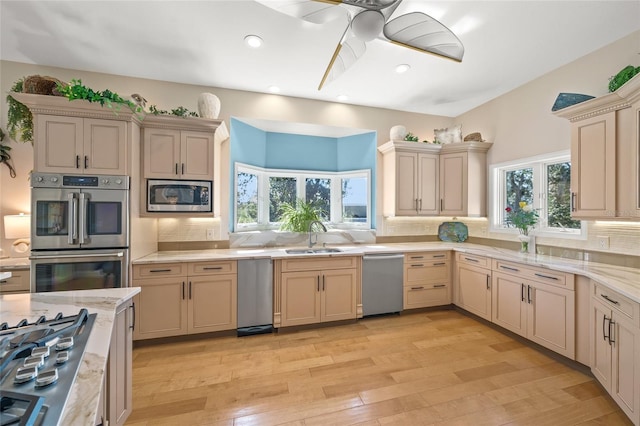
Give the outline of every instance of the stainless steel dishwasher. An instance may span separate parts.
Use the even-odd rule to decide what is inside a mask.
[[[403,308],[403,269],[404,255],[395,253],[379,253],[363,255],[362,292],[363,316],[400,312]]]
[[[273,331],[273,271],[271,259],[249,259],[245,260],[238,260],[237,332],[238,336],[242,336],[254,334],[269,333]]]

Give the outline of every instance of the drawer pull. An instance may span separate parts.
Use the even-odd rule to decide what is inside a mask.
[[[2,280],[1,282],[0,280],[0,284],[6,284],[9,282],[6,280]]]
[[[424,286],[421,286],[417,287],[411,287],[411,290],[420,290],[424,289]]]
[[[525,302],[525,288],[524,284],[521,284],[521,301],[524,302]]]
[[[490,288],[490,282],[491,276],[487,274],[486,279],[486,289],[489,290]]]
[[[411,267],[424,267],[424,264],[412,264]]]
[[[500,268],[505,269],[510,271],[519,272],[519,269],[515,268],[502,265],[501,264]]]
[[[447,256],[443,254],[442,254],[440,255],[434,255],[433,258],[443,258]]]
[[[553,276],[544,275],[544,274],[535,273],[535,276],[548,279],[558,280],[558,278]]]
[[[465,260],[478,263],[479,261],[479,260],[472,258],[464,257]]]
[[[153,269],[148,272],[152,273],[156,273],[167,272],[171,272],[171,269]]]
[[[425,257],[423,256],[411,256],[408,258],[413,259],[422,259]]]
[[[601,297],[602,297],[608,301],[616,305],[617,305],[621,304],[617,301],[612,299],[606,295],[602,294],[601,293]]]
[[[220,270],[224,269],[220,266],[215,266],[217,267],[204,267],[201,269],[206,270]]]
[[[446,287],[446,285],[444,284],[437,284],[433,286],[435,287],[433,288],[439,288]]]
[[[442,266],[447,264],[444,262],[437,262],[439,263],[435,263],[432,265],[437,266]]]

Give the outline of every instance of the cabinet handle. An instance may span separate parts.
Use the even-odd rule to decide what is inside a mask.
[[[614,327],[616,323],[610,317],[609,322],[609,337],[608,337],[610,345],[612,345],[617,342],[615,340],[613,337],[613,332],[615,329],[615,327]]]
[[[439,254],[441,255],[433,255],[433,258],[444,258],[447,256],[443,254]]]
[[[418,206],[418,200],[417,198],[414,200],[416,213],[420,212],[419,211]]]
[[[557,277],[545,275],[543,274],[535,273],[535,277],[536,276],[541,278],[552,279],[557,281],[558,279]]]
[[[183,163],[181,163],[181,174],[184,174],[185,172],[185,164]]]
[[[511,271],[518,272],[519,272],[519,269],[505,266],[501,265],[500,268]]]
[[[317,290],[319,293],[320,289],[320,277],[318,274],[317,279]]]
[[[440,211],[444,210],[443,209],[443,200],[441,197],[440,202]]]
[[[525,289],[524,291],[525,287],[524,284],[521,284],[521,301],[524,302],[525,302]]]
[[[325,291],[325,277],[323,274],[322,279],[322,291]]]
[[[0,280],[0,284],[5,284],[9,282],[6,280],[2,280],[1,282]]]
[[[527,295],[528,303],[530,304],[532,303],[531,294],[531,288],[533,288],[529,285],[527,285]]]
[[[432,264],[435,266],[439,266],[446,265],[446,262],[440,262]]]
[[[479,263],[479,260],[472,258],[464,257],[465,260],[472,262]]]
[[[178,163],[175,163],[175,174],[178,175]]]
[[[438,284],[434,285],[434,288],[439,288],[446,287],[446,284]]]
[[[571,192],[570,205],[571,212],[575,212],[576,211],[575,202],[576,198],[576,194],[575,192]]]
[[[607,295],[601,294],[601,298],[602,297],[608,301],[616,305],[617,305],[621,304],[619,302],[608,297]]]
[[[424,264],[412,264],[411,267],[424,267]]]
[[[153,269],[148,272],[152,273],[156,273],[167,272],[171,272],[171,269]]]
[[[192,283],[193,282],[189,281],[188,286],[188,297],[190,301],[192,298]]]
[[[410,259],[422,259],[425,257],[423,256],[410,256]]]
[[[184,301],[185,297],[185,283],[183,280],[182,285],[182,298]]]
[[[419,199],[419,211],[423,210],[422,209],[422,199]]]
[[[78,155],[76,155],[76,169],[79,169],[80,167],[79,163],[80,161],[80,156]]]
[[[130,328],[131,330],[135,330],[135,302],[131,302],[133,303],[130,306],[130,307],[132,310],[132,320]]]
[[[490,288],[490,275],[487,274],[486,279],[487,277],[486,282],[486,287],[488,291]]]
[[[605,330],[606,330],[605,324],[608,319],[606,315],[604,315],[603,318],[602,324],[603,340],[606,341],[607,341],[608,337]]]
[[[84,158],[84,168],[87,169],[88,167],[88,156],[85,155]]]
[[[417,287],[411,287],[411,290],[419,290],[424,289],[424,286],[421,286]]]
[[[215,266],[217,267],[204,267],[201,269],[206,270],[220,270],[224,269],[220,266]]]

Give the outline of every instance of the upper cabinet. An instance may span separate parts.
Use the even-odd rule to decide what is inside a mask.
[[[147,116],[143,123],[143,168],[144,178],[198,180],[213,180],[214,170],[214,132],[220,122],[216,120],[209,120],[193,118],[184,118],[164,116]]]
[[[439,215],[448,216],[486,216],[486,153],[493,144],[482,142],[468,142],[440,145],[412,142],[392,141],[378,147],[383,156],[383,203],[385,216]]]
[[[640,76],[636,76],[615,92],[557,111],[555,115],[571,120],[571,203],[572,217],[580,219],[625,219],[640,220]]]

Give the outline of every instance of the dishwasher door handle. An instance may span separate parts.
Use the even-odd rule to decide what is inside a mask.
[[[365,255],[363,256],[363,260],[375,260],[394,259],[402,259],[404,258],[404,254],[373,254],[371,255]]]

